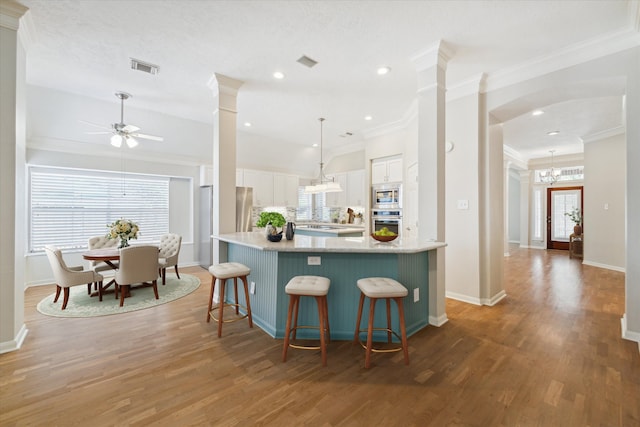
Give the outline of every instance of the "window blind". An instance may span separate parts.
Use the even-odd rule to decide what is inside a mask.
[[[65,169],[58,170],[30,167],[30,187],[29,252],[38,252],[43,250],[45,245],[51,244],[63,249],[86,248],[89,237],[108,234],[108,224],[122,217],[136,222],[140,229],[138,241],[158,241],[161,235],[167,233],[169,228],[169,177],[164,177],[96,171]]]

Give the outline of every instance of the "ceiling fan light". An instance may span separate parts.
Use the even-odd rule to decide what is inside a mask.
[[[115,134],[110,137],[111,145],[118,148],[121,147],[122,143],[122,136],[121,136],[117,134]]]
[[[134,138],[130,136],[126,136],[125,138],[127,146],[130,148],[133,148],[137,146],[138,145],[138,141]]]

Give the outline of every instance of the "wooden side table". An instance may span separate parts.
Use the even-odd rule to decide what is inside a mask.
[[[569,252],[570,258],[574,258],[574,257],[582,259],[583,257],[583,248],[584,238],[583,234],[577,235],[572,233],[570,236],[569,248]]]

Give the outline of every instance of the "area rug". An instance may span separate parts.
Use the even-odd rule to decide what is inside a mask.
[[[149,308],[176,300],[193,292],[200,286],[200,281],[197,277],[183,273],[180,280],[173,274],[167,273],[166,280],[166,285],[162,285],[161,277],[158,281],[158,287],[159,300],[155,299],[152,287],[136,288],[131,289],[131,296],[125,299],[123,307],[119,307],[119,298],[117,301],[113,292],[104,295],[101,303],[97,297],[92,297],[87,294],[87,285],[71,286],[69,300],[65,310],[61,310],[63,298],[62,291],[57,303],[53,303],[55,293],[48,296],[38,303],[37,310],[43,314],[56,317],[92,317],[119,314]]]

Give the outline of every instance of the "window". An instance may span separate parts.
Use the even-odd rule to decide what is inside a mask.
[[[543,222],[543,214],[542,197],[542,193],[540,189],[535,189],[533,195],[533,235],[531,239],[540,241],[543,240],[542,232]]]
[[[106,234],[108,230],[107,225],[120,218],[130,219],[138,224],[140,228],[138,240],[143,242],[158,241],[161,235],[169,231],[169,177],[151,176],[88,170],[60,169],[31,166],[29,170],[30,187],[29,210],[30,211],[28,252],[38,252],[43,250],[44,246],[50,244],[64,249],[86,248],[89,237]]]

